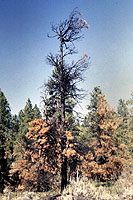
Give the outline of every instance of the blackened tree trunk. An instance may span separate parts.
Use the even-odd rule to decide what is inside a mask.
[[[60,97],[61,107],[61,145],[62,153],[63,151],[66,147],[66,140],[67,140],[65,132],[65,99],[64,94],[65,90],[64,92],[65,86],[64,87],[64,82],[62,79],[61,83],[61,93]],[[64,155],[62,155],[62,159],[61,174],[61,192],[63,191],[67,184],[67,157]],[[64,64],[63,61],[63,39],[61,35],[60,42],[60,56],[61,72],[61,76],[62,78],[64,77],[63,64]]]

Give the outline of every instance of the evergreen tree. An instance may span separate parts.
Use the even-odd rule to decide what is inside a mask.
[[[38,119],[41,118],[41,113],[36,103],[33,109],[33,111],[34,119]]]
[[[76,139],[79,145],[78,144],[78,149],[77,149],[79,153],[84,155],[88,150],[88,143],[90,143],[96,135],[99,128],[98,126],[99,120],[97,111],[98,107],[98,95],[102,94],[100,87],[94,87],[93,91],[90,94],[91,98],[90,99],[90,103],[87,107],[88,111],[88,114],[86,115],[82,125],[79,129],[79,133],[76,137]]]
[[[59,130],[56,129],[56,125],[54,124],[50,125],[46,124],[44,119],[36,119],[30,122],[30,124],[29,131],[26,136],[31,141],[27,149],[23,149],[21,156],[19,157],[17,161],[13,166],[11,172],[14,176],[17,172],[19,174],[20,182],[17,188],[23,190],[28,189],[36,191],[44,191],[50,188],[55,187],[57,188],[57,183],[55,184],[56,177],[54,176],[60,171],[62,160],[62,154],[68,157],[68,161],[70,157],[72,157],[76,153],[74,149],[73,148],[73,139],[74,139],[71,133],[72,132],[67,131],[67,141],[66,146],[63,152],[61,150],[61,145],[60,134]]]
[[[128,109],[127,104],[124,100],[120,99],[119,102],[117,109],[118,116],[121,120],[121,121],[118,131],[118,136],[119,140],[121,140],[120,142],[125,144],[128,145],[129,139],[129,131],[130,133],[129,126],[129,113]]]
[[[29,97],[26,103],[26,105],[23,111],[24,113],[24,122],[28,123],[29,122],[33,120],[34,119],[33,108],[30,98],[29,100]]]
[[[60,127],[61,135],[61,146],[62,152],[63,152],[66,145],[66,141],[67,139],[65,133],[65,129],[66,109],[66,103],[69,98],[70,98],[77,101],[80,95],[79,96],[79,91],[80,91],[77,87],[77,83],[78,83],[83,80],[82,75],[82,73],[86,70],[88,65],[87,58],[88,57],[86,54],[80,59],[76,62],[74,62],[70,65],[66,64],[65,61],[66,56],[76,53],[75,49],[74,42],[82,37],[81,32],[83,28],[87,28],[90,26],[88,26],[86,21],[80,18],[80,14],[78,11],[74,10],[69,17],[69,19],[62,22],[60,22],[60,24],[56,26],[52,26],[52,30],[55,34],[51,37],[55,37],[59,40],[60,48],[60,54],[55,55],[49,54],[47,58],[48,64],[54,67],[53,73],[47,84],[47,88],[49,92],[49,93],[53,98],[57,100],[56,111],[56,112],[61,114],[61,119],[59,129]],[[61,185],[61,192],[67,184],[67,157],[64,156],[64,161],[62,164],[61,174],[62,178]]]
[[[44,89],[44,95],[42,97],[44,105],[44,111],[43,113],[46,120],[46,123],[51,120],[56,118],[56,124],[58,127],[58,123],[60,119],[59,103],[59,98],[56,96],[52,95],[52,91],[51,93],[47,87],[47,84],[45,84]]]
[[[17,140],[19,132],[20,121],[18,116],[16,114],[12,116],[12,127],[11,125],[12,132],[11,130],[12,134],[12,138],[11,136],[13,143],[12,141],[11,145],[10,149],[11,147],[12,161],[14,161],[15,155],[15,154],[17,151],[17,149],[16,149],[18,145],[16,144],[20,142],[18,141]]]
[[[21,152],[22,148],[27,148],[27,146],[29,142],[27,138],[26,137],[27,131],[28,133],[29,122],[33,121],[32,120],[41,118],[41,113],[39,109],[35,103],[34,109],[33,107],[30,99],[28,97],[28,99],[25,106],[23,110],[20,110],[18,118],[17,116],[14,116],[13,121],[13,127],[12,127],[14,132],[18,132],[16,133],[15,146],[15,150],[16,154],[19,152]]]
[[[23,110],[20,110],[18,118],[15,114],[15,116],[13,116],[12,123],[12,137],[14,141],[12,148],[13,154],[12,162],[13,160],[12,167],[18,163],[22,157],[24,155],[22,155],[25,150],[28,149],[28,145],[32,142],[26,137],[26,135],[28,131],[29,126],[29,122],[30,122],[34,119],[36,119],[41,118],[41,114],[39,110],[39,109],[35,103],[34,109],[33,107],[30,99],[28,99],[25,106]],[[12,174],[12,178],[13,182],[12,187],[13,190],[18,187],[19,183],[20,183],[19,172],[17,169],[13,174],[11,169],[10,172]],[[28,163],[28,160],[27,161]]]
[[[11,112],[8,101],[7,100],[4,94],[0,88],[0,192],[3,192],[3,190],[7,181],[9,180],[8,176],[9,168],[8,161],[8,157],[6,153],[7,149],[9,146],[10,137],[11,133]]]
[[[120,121],[113,109],[111,108],[106,99],[105,96],[100,94],[99,96],[98,94],[97,111],[96,109],[97,115],[98,125],[97,132],[94,126],[95,137],[95,141],[94,139],[89,145],[89,151],[84,155],[84,159],[82,163],[82,167],[83,171],[87,176],[92,178],[93,179],[99,180],[103,182],[117,179],[121,172],[123,167],[124,155],[124,150],[123,145],[119,145],[115,139],[116,132],[119,126],[120,122]]]
[[[16,150],[21,152],[21,151],[23,147],[26,148],[27,148],[28,142],[27,138],[26,137],[26,133],[27,135],[29,125],[28,123],[34,119],[34,114],[32,104],[30,99],[28,98],[27,102],[26,103],[25,108],[22,110],[20,110],[19,115],[19,129],[18,134],[16,138],[16,146],[15,148]]]
[[[91,133],[92,137],[95,136],[96,132],[97,134],[98,124],[98,113],[97,115],[98,101],[99,95],[103,93],[102,92],[100,88],[101,87],[94,87],[93,91],[89,94],[91,95],[90,101],[90,105],[89,103],[87,110],[88,108],[88,115],[86,117],[86,121],[88,124],[89,132]]]

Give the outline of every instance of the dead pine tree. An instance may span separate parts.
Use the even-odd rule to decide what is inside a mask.
[[[89,59],[86,53],[78,60],[69,64],[66,61],[66,57],[67,57],[76,53],[77,53],[76,49],[75,48],[74,42],[82,38],[83,37],[82,30],[84,28],[89,28],[89,26],[86,21],[81,18],[81,14],[76,10],[78,9],[74,9],[70,15],[69,18],[64,21],[61,22],[57,25],[52,25],[52,29],[53,35],[48,35],[49,38],[56,38],[59,42],[59,51],[60,52],[55,55],[54,56],[51,52],[47,57],[47,61],[48,65],[54,67],[53,72],[46,85],[50,98],[53,99],[53,107],[57,107],[56,108],[55,112],[56,114],[58,109],[58,116],[55,116],[59,118],[58,123],[60,130],[61,148],[62,153],[66,146],[66,140],[67,140],[65,128],[66,103],[67,100],[71,98],[73,101],[77,102],[82,96],[81,92],[84,90],[77,88],[77,83],[78,83],[83,80],[82,73],[87,69],[88,65],[88,61]],[[67,184],[67,156],[66,156],[62,154],[61,180],[61,193]]]

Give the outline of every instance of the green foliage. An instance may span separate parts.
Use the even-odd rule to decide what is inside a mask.
[[[17,115],[13,115],[12,118],[11,124],[11,128],[9,140],[9,144],[8,147],[10,155],[10,161],[13,162],[14,160],[14,155],[15,157],[14,153],[15,151],[16,139],[18,134],[19,128],[19,120]]]
[[[82,126],[79,127],[79,133],[76,137],[77,142],[79,143],[78,147],[78,151],[82,154],[84,155],[88,150],[88,145],[95,137],[99,128],[98,126],[99,118],[98,113],[97,115],[98,103],[98,95],[103,93],[102,92],[100,88],[101,87],[94,87],[93,91],[90,94],[91,98],[90,99],[90,103],[87,108],[88,109],[88,113],[85,117]]]
[[[88,123],[89,132],[91,133],[92,137],[95,136],[96,132],[97,134],[98,128],[99,117],[97,113],[98,105],[98,95],[102,94],[102,92],[100,88],[101,87],[94,87],[93,91],[89,94],[91,95],[90,101],[90,105],[89,103],[87,110],[88,108],[88,115],[86,116],[86,120]]]
[[[19,145],[20,143],[21,148],[23,147],[27,148],[26,147],[28,143],[28,141],[26,137],[26,133],[28,132],[28,126],[29,128],[28,122],[32,121],[34,117],[32,105],[30,99],[28,99],[26,103],[26,105],[24,109],[19,112],[19,117],[20,121],[19,132],[17,137],[17,141]]]
[[[129,129],[129,113],[127,105],[125,101],[121,99],[120,98],[119,103],[117,109],[118,115],[121,120],[121,121],[118,131],[118,136],[119,140],[121,140],[120,142],[125,144],[128,145],[129,140],[128,135],[130,130]]]
[[[119,102],[117,109],[117,111],[118,115],[121,120],[121,122],[119,128],[117,132],[117,138],[119,143],[122,143],[126,145],[127,147],[128,153],[129,151],[132,156],[133,152],[133,148],[132,144],[133,140],[132,133],[133,129],[132,131],[132,99],[130,99],[130,100],[126,102],[125,100],[120,99]]]
[[[11,128],[11,112],[8,101],[7,101],[6,97],[5,97],[3,92],[2,92],[0,88],[0,133],[1,141],[0,139],[1,144],[1,148],[2,148],[5,142],[7,135],[8,137],[10,126]]]
[[[36,103],[33,109],[34,120],[35,119],[40,119],[42,117],[41,114],[41,113],[37,105]]]
[[[20,110],[18,119],[19,121],[19,125],[18,134],[16,136],[16,141],[15,150],[16,152],[20,151],[21,153],[22,147],[27,148],[27,146],[29,142],[29,141],[26,137],[26,135],[28,131],[29,124],[28,123],[35,119],[37,119],[41,117],[41,113],[39,109],[35,103],[34,109],[33,107],[30,99],[28,97],[28,99],[25,106],[23,110]]]
[[[7,100],[4,94],[0,88],[0,192],[3,192],[3,190],[5,186],[5,181],[9,180],[8,179],[8,175],[9,169],[8,160],[7,151],[10,145],[11,126],[11,112],[8,101]]]

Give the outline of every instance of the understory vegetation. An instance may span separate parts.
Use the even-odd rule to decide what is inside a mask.
[[[57,191],[41,192],[27,192],[29,191],[21,192],[11,192],[10,190],[6,191],[5,191],[4,195],[0,196],[2,200],[8,200],[6,199],[17,200],[32,200],[30,199],[37,200],[48,200],[52,199],[63,200],[85,200],[89,199],[96,200],[132,200],[133,198],[133,167],[132,165],[125,169],[124,169],[121,175],[117,181],[112,185],[108,186],[104,186],[100,184],[102,183],[92,181],[87,179],[86,177],[83,177],[77,181],[73,179],[71,182],[63,192],[61,196],[61,194],[57,195]]]

